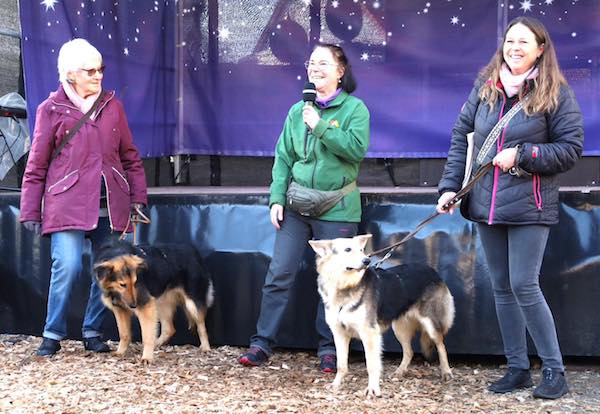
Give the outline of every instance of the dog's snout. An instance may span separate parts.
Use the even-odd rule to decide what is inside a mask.
[[[137,305],[136,303],[133,303],[129,304],[129,307],[133,309],[134,309],[138,306]]]
[[[364,259],[363,257],[362,263],[364,266],[368,266],[371,262],[371,259],[369,257],[365,257]]]

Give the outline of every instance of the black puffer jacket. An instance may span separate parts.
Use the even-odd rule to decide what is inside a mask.
[[[501,143],[504,135],[502,149],[520,146],[517,157],[517,167],[531,174],[519,177],[504,172],[496,166],[475,185],[461,211],[468,220],[492,224],[553,224],[558,222],[558,185],[557,174],[569,170],[581,155],[583,147],[583,122],[579,106],[570,87],[562,86],[558,106],[553,113],[541,113],[527,116],[523,110],[514,116],[498,139]],[[479,99],[479,90],[482,83],[478,82],[472,90],[453,128],[451,144],[443,175],[438,187],[440,195],[448,191],[457,192],[461,187],[464,174],[467,144],[466,135],[474,130],[474,157],[475,159],[486,137],[499,119],[502,110],[505,114],[511,105],[506,98],[500,99],[490,113],[488,105]],[[491,160],[497,152],[495,144],[487,157],[487,161]]]

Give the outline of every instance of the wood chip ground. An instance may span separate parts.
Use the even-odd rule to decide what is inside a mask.
[[[62,350],[51,359],[33,356],[42,339],[36,337],[19,335],[0,335],[0,413],[289,413],[486,413],[600,413],[600,366],[596,358],[566,364],[571,393],[557,401],[536,400],[531,397],[531,389],[497,396],[485,390],[488,380],[502,376],[505,368],[494,363],[468,361],[450,356],[454,379],[446,383],[440,382],[438,367],[416,359],[407,376],[400,379],[391,377],[400,360],[398,355],[385,355],[381,398],[366,399],[362,394],[368,380],[364,359],[357,353],[352,355],[347,384],[336,394],[328,386],[334,377],[318,372],[318,361],[314,352],[279,350],[264,367],[246,368],[236,362],[243,348],[220,346],[204,354],[195,346],[169,346],[155,352],[156,361],[151,366],[140,363],[141,345],[133,344],[124,358],[111,354],[95,354],[84,351],[80,341],[62,341]],[[539,368],[534,373],[534,382],[539,381]],[[109,342],[114,350],[117,343]]]

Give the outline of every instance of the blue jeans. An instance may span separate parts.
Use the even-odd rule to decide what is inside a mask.
[[[330,239],[342,237],[352,237],[357,234],[358,224],[347,222],[330,222],[302,216],[286,208],[281,229],[277,231],[273,256],[267,273],[262,291],[262,299],[256,334],[250,339],[250,346],[258,347],[268,355],[272,355],[272,346],[276,343],[276,338],[289,298],[289,292],[310,239]],[[335,354],[335,346],[332,334],[325,320],[324,306],[322,301],[319,297],[315,326],[319,336],[318,355]]]
[[[43,337],[58,340],[64,339],[67,334],[67,311],[73,286],[82,271],[82,256],[87,232],[79,230],[69,230],[51,233],[51,277],[48,296],[47,315],[43,333]],[[92,277],[89,296],[84,318],[82,332],[83,338],[88,338],[101,336],[101,328],[107,310],[101,300],[101,292],[94,278]],[[99,219],[98,228],[88,233],[89,238],[93,247],[99,246],[110,234],[108,219],[103,217]]]
[[[526,331],[528,331],[542,360],[543,368],[550,368],[563,371],[564,367],[558,341],[554,320],[552,314],[539,285],[540,270],[549,233],[549,227],[542,225],[509,226],[478,224],[478,228],[487,260],[494,294],[497,316],[509,367],[528,369],[530,365],[527,349]]]

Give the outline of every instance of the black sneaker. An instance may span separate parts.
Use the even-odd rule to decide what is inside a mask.
[[[257,366],[261,365],[267,361],[268,357],[266,353],[261,349],[257,347],[251,346],[247,352],[240,356],[238,360],[240,364],[247,366]]]
[[[320,358],[320,371],[323,373],[335,373],[337,368],[337,360],[336,355],[332,354],[325,354],[327,355],[322,355]]]
[[[52,356],[61,349],[60,341],[44,337],[42,342],[39,348],[37,349],[36,354],[38,356]]]
[[[110,352],[110,347],[99,338],[101,337],[92,337],[90,338],[83,338],[83,342],[85,350],[86,350],[98,353],[103,353]]]
[[[492,383],[488,386],[488,390],[495,393],[506,393],[511,392],[517,389],[521,389],[530,387],[534,384],[531,379],[531,375],[529,369],[522,369],[510,367],[504,376],[498,380]]]
[[[542,372],[542,378],[539,386],[534,389],[533,394],[533,398],[553,399],[557,399],[569,392],[567,383],[563,372],[555,369],[545,368]]]

